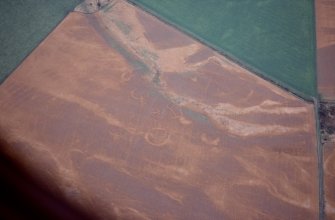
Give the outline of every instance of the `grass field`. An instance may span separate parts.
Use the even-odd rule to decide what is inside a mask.
[[[205,1],[183,0],[132,0],[130,1],[145,8],[163,19],[176,25],[185,30],[194,36],[210,44],[217,49],[233,58],[267,78],[272,80],[279,84],[304,97],[314,96],[316,92],[315,59],[315,49],[313,0],[301,0],[297,1],[285,0],[243,0],[239,1],[233,0],[211,0]]]
[[[2,82],[16,67],[48,34],[66,15],[70,11],[81,1],[79,0],[56,0],[58,1],[50,0],[1,0],[0,3],[0,52],[0,82]]]
[[[318,194],[318,158],[316,154],[316,132],[314,106],[294,96],[233,63],[204,45],[123,0],[117,0],[114,6],[95,14],[70,13],[60,25],[24,61],[0,87],[0,140],[7,144],[0,150],[11,153],[16,161],[22,161],[27,169],[47,181],[46,186],[90,213],[99,215],[95,219],[231,219],[317,219],[319,203]]]

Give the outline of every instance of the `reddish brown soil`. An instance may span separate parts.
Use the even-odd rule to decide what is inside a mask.
[[[317,61],[318,89],[322,99],[329,100],[335,100],[335,29],[335,0],[315,0],[316,8],[317,41]],[[335,144],[331,142],[326,144],[324,147],[325,151],[325,159],[324,163],[325,175],[325,190],[326,212],[327,219],[335,219],[335,194],[334,190],[335,183],[334,179],[335,171],[334,166]]]
[[[318,89],[323,99],[330,100],[335,100],[335,61],[334,63],[335,55],[335,0],[315,0],[316,8],[316,14],[317,36],[317,49],[318,85]]]
[[[174,28],[172,27],[167,26],[163,26],[158,22],[157,22],[150,17],[146,16],[142,13],[139,13],[138,15],[141,22],[146,31],[145,33],[145,37],[151,41],[157,48],[162,49],[166,49],[172,47],[170,46],[174,47],[185,46],[193,43],[192,39],[191,39]]]
[[[335,171],[334,173],[335,167],[335,143],[328,143],[324,145],[324,164],[325,184],[325,192],[326,198],[325,196],[326,202],[326,209],[325,207],[326,213],[326,220],[335,219]]]
[[[31,54],[0,88],[0,126],[2,137],[12,145],[5,151],[25,161],[30,168],[42,176],[52,176],[54,183],[50,183],[50,187],[57,187],[70,200],[98,213],[101,218],[107,218],[114,213],[122,218],[153,219],[318,219],[318,184],[316,148],[316,136],[313,105],[305,102],[243,69],[202,45],[176,31],[147,14],[122,1],[118,1],[111,9],[88,15],[72,12],[45,41]],[[158,26],[161,31],[169,32],[172,41],[156,36],[154,31]]]

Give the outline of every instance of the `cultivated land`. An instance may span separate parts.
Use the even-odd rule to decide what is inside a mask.
[[[154,0],[132,0],[130,1],[143,7],[147,10],[170,23],[174,24],[197,38],[202,40],[211,45],[218,50],[237,60],[248,67],[279,84],[306,98],[316,95],[315,56],[315,50],[313,4],[313,0],[302,0],[298,1],[284,0],[279,1],[275,0],[264,1],[262,0],[246,0],[242,1],[230,0],[221,1],[221,0],[198,1],[190,0],[164,0],[160,1]]]
[[[317,170],[315,114],[313,105],[302,100],[245,70],[217,53],[146,13],[123,1],[114,1],[95,14],[71,13],[39,46],[0,87],[0,135],[11,145],[3,150],[19,159],[26,162],[26,166],[54,184],[49,183],[51,188],[88,210],[98,213],[102,219],[116,215],[127,219],[314,219],[318,219],[318,177]]]
[[[324,185],[325,213],[326,219],[335,219],[335,196],[334,192],[335,188],[335,144],[335,103],[327,102],[323,102],[320,104],[319,113],[321,138],[323,146],[323,151],[324,161],[323,165],[324,173]]]
[[[335,171],[334,173],[335,167],[335,144],[334,142],[332,143],[326,143],[324,146],[324,166],[325,182],[324,180],[325,186],[325,215],[327,220],[331,220],[335,219]]]
[[[335,1],[323,0],[315,0],[316,12],[317,48],[317,61],[318,91],[320,94],[322,100],[327,102],[322,103],[320,110],[321,128],[322,136],[325,143],[323,144],[324,152],[324,180],[325,202],[325,213],[326,219],[335,219],[335,191],[334,193],[335,185],[335,104],[333,103],[335,100],[335,24]]]
[[[24,0],[20,1],[6,0],[0,0],[0,31],[1,29],[0,38],[0,84],[19,64],[49,33],[80,1],[81,0],[59,0],[55,1],[51,0]]]
[[[316,0],[316,16],[317,38],[317,46],[318,86],[318,90],[321,95],[322,99],[335,101],[335,43],[335,1],[323,0]]]

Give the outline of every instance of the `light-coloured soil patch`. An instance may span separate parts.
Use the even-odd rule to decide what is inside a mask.
[[[315,0],[316,10],[316,14],[317,48],[317,66],[318,86],[318,90],[322,98],[328,100],[335,100],[335,61],[334,63],[335,55],[335,1],[327,0]]]
[[[90,14],[71,13],[56,29],[22,64],[0,88],[0,123],[1,135],[12,145],[6,151],[31,164],[31,170],[39,170],[39,175],[54,174],[57,185],[71,201],[84,203],[87,209],[100,213],[102,219],[116,213],[120,218],[139,219],[318,219],[318,184],[316,148],[316,136],[313,105],[303,101],[258,77],[170,27],[124,1],[112,1],[113,7]],[[43,170],[38,162],[42,151],[49,159],[44,163],[51,164],[47,170]],[[165,39],[151,27],[170,33],[171,40]],[[65,194],[72,189],[76,189],[76,196]]]
[[[335,167],[335,144],[334,142],[330,142],[324,145],[324,172],[325,180],[324,178],[325,188],[324,192],[325,194],[325,203],[326,219],[328,220],[335,219],[335,171],[334,173]]]

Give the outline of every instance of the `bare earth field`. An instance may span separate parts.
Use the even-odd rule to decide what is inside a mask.
[[[316,12],[317,41],[317,64],[318,68],[317,72],[318,78],[318,89],[322,99],[334,101],[335,99],[335,61],[334,63],[335,55],[335,1],[331,0],[315,0]],[[335,142],[330,142],[324,145],[324,169],[325,177],[324,175],[325,193],[325,205],[326,219],[335,219],[335,191],[334,193],[335,185]]]
[[[327,143],[324,147],[324,164],[325,182],[326,208],[325,206],[326,216],[326,220],[335,219],[335,171],[334,173],[335,167],[335,150],[334,143]]]
[[[317,72],[318,76],[318,90],[321,95],[323,99],[330,100],[335,100],[335,61],[334,63],[335,54],[335,1],[331,0],[315,0],[316,10],[316,16],[317,38],[317,64],[318,68]]]
[[[318,186],[315,114],[313,105],[305,102],[238,66],[213,51],[124,1],[115,1],[94,14],[71,13],[0,87],[0,134],[10,145],[6,152],[25,162],[27,166],[43,178],[51,180],[50,187],[60,192],[69,200],[89,210],[99,213],[101,218],[109,218],[115,215],[124,219],[318,219]]]

